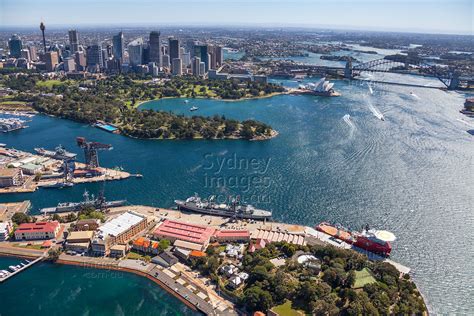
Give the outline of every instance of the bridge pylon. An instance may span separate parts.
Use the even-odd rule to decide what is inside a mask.
[[[353,70],[352,61],[350,60],[349,59],[346,63],[344,71],[344,78],[349,79],[353,79]]]
[[[450,81],[450,83],[448,87],[448,90],[455,90],[459,88],[459,82],[460,84],[459,75],[457,72],[454,72]]]

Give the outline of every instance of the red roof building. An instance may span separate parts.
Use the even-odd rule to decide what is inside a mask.
[[[255,243],[251,243],[248,249],[248,252],[251,253],[255,252],[255,251],[266,247],[267,241],[262,239],[257,239]]]
[[[19,227],[15,231],[15,240],[23,240],[54,239],[58,234],[60,229],[60,225],[58,221],[50,221],[48,222],[24,223],[19,225]]]
[[[209,243],[211,237],[214,233],[216,229],[209,227],[192,224],[170,220],[165,220],[160,224],[154,232],[154,237],[160,239],[167,239],[173,242],[179,240],[201,245],[206,248]]]
[[[249,242],[250,240],[250,232],[247,230],[217,230],[214,234],[213,239],[218,242]]]

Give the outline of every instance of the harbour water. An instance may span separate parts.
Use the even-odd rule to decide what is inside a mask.
[[[39,263],[33,267],[17,275],[0,286],[0,295],[2,303],[0,307],[0,315],[25,315],[29,314],[46,315],[181,315],[199,315],[151,281],[140,276],[118,271],[94,269],[45,263]],[[0,268],[4,269],[12,264],[18,264],[20,260],[13,258],[0,258]]]
[[[201,99],[188,101],[168,99],[146,103],[141,107],[172,111],[186,115],[224,115],[229,118],[262,120],[280,132],[279,136],[269,141],[144,140],[133,139],[108,133],[84,124],[38,115],[29,124],[29,129],[0,136],[0,142],[19,149],[31,151],[36,147],[53,148],[59,144],[82,156],[74,141],[76,136],[112,144],[115,149],[99,153],[101,165],[108,167],[121,166],[128,172],[144,174],[144,178],[105,183],[105,195],[110,199],[126,199],[131,203],[170,207],[174,199],[187,197],[197,192],[202,196],[217,194],[221,200],[232,194],[239,194],[247,201],[260,208],[272,210],[276,220],[313,226],[322,221],[340,223],[353,229],[359,229],[365,224],[394,232],[398,239],[394,242],[393,259],[411,268],[413,277],[423,293],[433,313],[466,313],[474,311],[472,248],[474,170],[473,165],[474,138],[465,131],[474,128],[474,121],[459,113],[465,94],[432,89],[373,84],[371,94],[365,82],[336,81],[335,89],[343,94],[337,98],[283,95],[270,98],[232,102]],[[54,301],[44,298],[55,292],[58,284],[69,289],[59,293],[65,300],[76,291],[81,291],[75,298],[85,311],[102,311],[101,298],[110,302],[111,313],[121,308],[132,308],[143,300],[143,309],[158,306],[173,313],[183,313],[183,305],[164,294],[157,302],[151,293],[161,293],[155,285],[133,276],[118,280],[84,280],[78,268],[43,265],[34,268],[0,286],[2,300],[0,314],[11,314],[2,310],[16,305],[18,290],[28,288],[27,296],[31,305],[46,307]],[[97,195],[101,183],[79,185],[61,190],[39,190],[33,194],[1,195],[0,202],[30,199],[33,205],[32,212],[65,201],[79,201],[85,189]],[[384,121],[374,114],[373,108],[383,115]],[[189,112],[191,106],[200,107],[197,112]],[[84,294],[93,288],[93,294]],[[34,275],[35,283],[28,279]],[[40,268],[43,273],[33,273]],[[31,308],[26,304],[20,308]]]

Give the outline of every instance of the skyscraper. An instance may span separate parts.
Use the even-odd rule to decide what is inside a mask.
[[[179,58],[176,58],[172,59],[172,74],[176,76],[181,76],[182,74],[182,60]]]
[[[193,57],[192,62],[192,72],[194,76],[199,76],[200,74],[200,65],[201,61],[200,57]]]
[[[46,66],[46,70],[50,72],[54,71],[58,63],[58,53],[54,51],[49,51],[44,54],[44,58]]]
[[[79,46],[78,35],[76,30],[69,30],[68,35],[69,33],[69,38],[71,54],[77,52],[79,50]]]
[[[179,47],[180,49],[179,41],[178,39],[170,38],[169,39],[169,46],[168,50],[170,58],[170,60],[173,60],[177,58],[180,58],[180,52]]]
[[[122,63],[123,62],[124,50],[124,41],[123,34],[124,33],[120,32],[118,34],[113,36],[113,57],[118,60]]]
[[[75,59],[76,69],[80,71],[84,71],[87,65],[85,55],[83,51],[79,51],[75,53]]]
[[[224,51],[222,46],[215,46],[216,59],[217,67],[221,67],[223,65],[224,61]]]
[[[130,66],[137,66],[143,64],[143,39],[141,38],[137,38],[137,39],[128,44],[128,48],[129,62]]]
[[[9,46],[10,56],[16,58],[20,58],[21,56],[22,45],[22,41],[20,37],[18,35],[14,34],[13,34],[8,43]]]
[[[36,47],[34,46],[30,46],[28,47],[30,54],[30,56],[31,60],[36,61],[37,59],[37,54]]]
[[[87,50],[87,66],[91,72],[96,72],[100,71],[100,68],[103,68],[103,60],[102,49],[101,44],[97,43],[99,44],[94,44],[88,47]]]
[[[67,72],[71,72],[76,70],[76,65],[75,61],[73,57],[66,57],[63,62],[64,70]]]
[[[162,66],[161,53],[161,52],[160,31],[151,31],[149,37],[149,61],[151,62],[155,62],[158,66]]]
[[[201,45],[197,44],[199,45],[194,45],[194,55],[195,57],[199,57],[202,60],[200,61],[205,63],[205,71],[207,72],[209,68],[210,64],[209,66],[208,50],[208,46],[206,45]]]
[[[170,68],[170,60],[169,55],[165,54],[163,55],[162,56],[162,67],[169,68]]]
[[[21,52],[21,57],[26,59],[27,61],[31,61],[30,53],[28,49],[22,49]]]

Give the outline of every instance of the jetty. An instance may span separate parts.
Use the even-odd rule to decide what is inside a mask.
[[[2,277],[0,275],[0,283],[2,283],[6,281],[16,275],[24,271],[30,267],[44,259],[45,255],[43,255],[28,263],[22,266],[17,270],[13,272],[9,272],[6,276]]]

